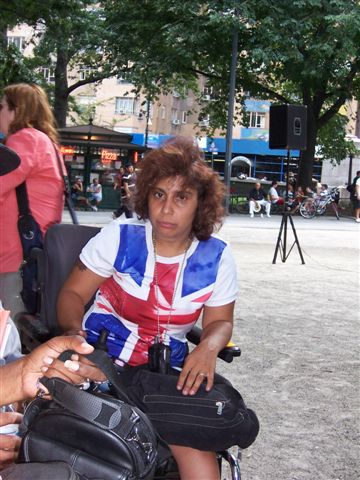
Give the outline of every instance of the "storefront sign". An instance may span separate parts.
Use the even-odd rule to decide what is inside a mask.
[[[61,153],[64,155],[73,155],[75,151],[75,148],[72,146],[63,146],[63,144],[60,148]]]
[[[118,155],[116,150],[108,149],[102,149],[101,152],[101,163],[104,164],[108,164],[116,160]]]

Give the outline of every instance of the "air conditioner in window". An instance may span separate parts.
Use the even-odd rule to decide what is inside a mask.
[[[204,96],[202,97],[204,101],[210,101],[211,98],[209,94],[204,94],[206,95],[202,95]]]
[[[202,120],[200,121],[199,122],[199,126],[201,126],[205,127],[209,126],[209,120]]]
[[[180,120],[176,119],[175,118],[172,122],[173,125],[179,125],[180,124]]]
[[[118,112],[116,113],[121,114],[125,114],[126,113],[125,110],[118,110]]]

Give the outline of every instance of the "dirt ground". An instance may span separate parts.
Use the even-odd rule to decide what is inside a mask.
[[[232,216],[222,229],[221,235],[231,242],[237,263],[241,290],[236,308],[236,323],[233,339],[242,348],[242,356],[229,365],[219,361],[219,372],[230,378],[242,394],[247,404],[257,412],[262,427],[255,444],[242,452],[241,472],[243,480],[355,480],[360,478],[359,431],[360,422],[359,353],[360,326],[359,318],[359,226],[351,221],[319,218],[314,220],[295,219],[295,225],[305,262],[301,264],[297,246],[293,249],[284,264],[278,255],[276,264],[272,264],[281,218],[259,219]],[[293,242],[292,229],[288,226],[287,252]]]

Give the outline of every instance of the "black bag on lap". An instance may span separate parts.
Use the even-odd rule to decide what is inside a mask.
[[[231,386],[230,382],[216,374],[214,386],[208,393],[205,389],[205,384],[202,384],[195,395],[184,395],[176,387],[178,376],[178,372],[172,370],[173,374],[164,374],[151,371],[143,367],[136,367],[123,372],[123,381],[126,385],[126,392],[131,401],[147,414],[160,436],[166,443],[190,447],[205,451],[221,451],[235,445],[246,448],[254,442],[259,431],[259,422],[254,411],[247,408],[240,393]]]
[[[20,430],[23,436],[19,454],[19,462],[64,462],[71,466],[75,473],[88,479],[119,480],[152,479],[157,461],[157,440],[154,428],[144,413],[122,400],[127,398],[117,380],[117,373],[110,359],[105,352],[95,352],[87,357],[102,369],[116,389],[118,398],[96,392],[87,392],[59,378],[44,378],[40,381],[48,388],[53,400],[37,398],[28,405]],[[49,472],[49,480],[53,478]]]
[[[68,464],[61,462],[51,462],[47,463],[16,464],[13,464],[0,471],[1,480],[86,480],[86,478],[78,475],[74,471]]]

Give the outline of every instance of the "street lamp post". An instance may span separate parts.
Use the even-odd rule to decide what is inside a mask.
[[[349,162],[348,179],[348,185],[351,185],[352,181],[352,171],[353,159],[353,155],[351,152],[349,155]]]
[[[226,214],[229,214],[230,194],[231,164],[232,150],[233,121],[234,114],[235,96],[236,76],[236,72],[238,48],[238,28],[235,20],[232,39],[232,49],[230,73],[229,95],[228,108],[227,130],[226,135],[226,145],[225,162],[224,179],[226,187],[225,210]],[[238,11],[236,7],[235,12],[236,17]]]
[[[148,143],[149,123],[150,111],[150,97],[148,96],[147,95],[146,113],[145,115],[146,121],[145,133],[144,138],[144,145],[145,149],[147,149]]]

